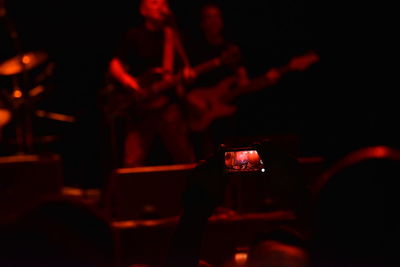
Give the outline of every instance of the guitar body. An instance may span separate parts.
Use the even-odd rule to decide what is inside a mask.
[[[157,88],[173,86],[163,81],[160,74],[150,71],[138,77],[139,84],[144,90],[146,94],[139,94],[135,91],[122,85],[122,84],[111,77],[109,77],[105,87],[101,90],[100,97],[100,102],[106,116],[110,119],[123,116],[134,116],[139,117],[144,113],[150,110],[156,110],[161,108],[167,104],[169,100],[165,95],[159,94],[156,93]]]
[[[195,132],[200,132],[204,131],[208,128],[210,127],[211,123],[217,119],[234,115],[237,109],[237,107],[233,105],[226,104],[215,102],[211,105],[211,107],[210,111],[204,114],[204,115],[197,118],[192,119],[189,124],[190,125],[190,129]]]
[[[231,104],[229,100],[230,88],[233,83],[235,79],[229,78],[223,81],[215,87],[207,88],[199,88],[194,90],[188,94],[187,98],[190,105],[194,109],[190,115],[189,124],[191,130],[195,132],[200,132],[206,130],[211,124],[215,119],[231,116],[236,112],[237,108],[235,105]]]

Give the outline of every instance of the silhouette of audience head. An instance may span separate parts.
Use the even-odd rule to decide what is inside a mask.
[[[302,267],[309,266],[309,257],[304,238],[299,233],[292,229],[287,227],[279,227],[279,228],[270,232],[260,235],[254,244],[250,248],[248,255],[246,267]]]
[[[396,191],[395,183],[400,177],[400,152],[385,146],[378,146],[359,149],[347,155],[325,172],[314,188],[316,195],[316,201],[313,224],[312,257],[314,266],[383,266],[388,259],[386,254],[389,250],[388,245],[392,236],[386,233],[387,230],[396,231],[398,223],[393,212],[397,208],[394,207]]]
[[[114,243],[112,233],[107,222],[100,216],[90,208],[80,203],[62,199],[45,202],[19,217],[16,221],[2,226],[1,233],[1,249],[2,255],[0,259],[0,266],[24,266],[59,267],[67,266],[90,267],[105,267],[113,266],[114,262]]]

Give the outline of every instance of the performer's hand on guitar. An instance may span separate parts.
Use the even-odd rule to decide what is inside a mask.
[[[144,95],[144,91],[141,87],[137,79],[129,74],[125,69],[124,65],[123,64],[119,59],[120,58],[115,57],[110,61],[109,70],[110,74],[116,79],[125,87],[129,89],[131,89],[135,92],[140,95]]]
[[[281,73],[275,68],[271,68],[273,69],[268,70],[265,75],[267,79],[272,83],[270,84],[274,84],[278,83],[278,82],[281,77]]]
[[[130,89],[131,89],[136,93],[140,95],[143,95],[144,93],[144,91],[140,86],[137,80],[133,76],[129,75],[124,75],[124,77],[122,80],[123,85],[127,88]]]
[[[197,74],[193,68],[189,66],[185,66],[187,67],[184,67],[182,72],[184,80],[189,83],[194,81],[197,77]]]

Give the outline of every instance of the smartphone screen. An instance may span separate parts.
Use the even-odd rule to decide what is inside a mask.
[[[225,168],[227,172],[265,172],[264,165],[257,151],[258,150],[251,149],[247,150],[241,150],[225,151]]]

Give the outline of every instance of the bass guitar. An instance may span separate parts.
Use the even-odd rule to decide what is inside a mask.
[[[242,94],[246,94],[260,90],[276,84],[276,80],[271,80],[267,71],[266,73],[252,80],[248,85],[240,87],[233,87],[237,80],[233,77],[229,77],[221,81],[217,86],[209,88],[197,88],[188,93],[187,100],[192,109],[189,116],[189,123],[191,130],[197,132],[206,130],[215,119],[233,115],[238,108],[231,102],[236,98]],[[274,69],[279,73],[280,78],[286,73],[294,71],[304,71],[319,60],[319,56],[314,52],[311,52],[292,58],[289,63],[279,68]]]

